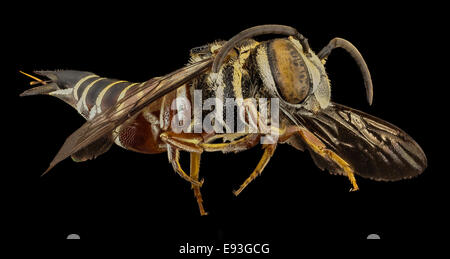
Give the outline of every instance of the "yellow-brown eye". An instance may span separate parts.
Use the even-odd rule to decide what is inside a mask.
[[[282,39],[277,39],[269,42],[267,45],[267,52],[270,68],[275,82],[279,92],[284,100],[293,104],[297,104],[303,101],[307,96],[309,92],[311,82],[307,67],[301,55],[290,40]]]

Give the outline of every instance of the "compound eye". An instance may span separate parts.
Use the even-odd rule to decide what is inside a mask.
[[[290,41],[283,39],[278,39],[270,42],[267,47],[268,58],[271,72],[279,92],[284,100],[293,104],[300,104],[308,95],[311,82],[307,67],[300,53]]]

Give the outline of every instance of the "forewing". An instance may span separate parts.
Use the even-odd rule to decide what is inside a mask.
[[[71,156],[74,161],[78,162],[82,162],[88,160],[94,159],[108,151],[114,142],[112,136],[104,135],[95,141],[86,146],[87,147],[82,148],[73,154]]]
[[[315,114],[295,113],[286,115],[299,126],[305,128],[317,137],[331,150],[347,162],[358,175],[375,180],[393,181],[418,176],[427,166],[426,156],[418,144],[405,132],[392,124],[365,113],[333,102],[329,107]],[[343,173],[335,163],[311,152],[316,164],[322,169],[326,168],[332,173]]]
[[[44,174],[52,168],[58,163],[68,157],[102,137],[112,133],[114,129],[126,122],[126,121],[139,113],[144,108],[159,98],[172,91],[210,69],[212,63],[212,59],[206,59],[196,63],[190,64],[163,77],[154,78],[148,81],[141,87],[137,87],[126,93],[126,96],[119,101],[115,105],[101,113],[92,119],[88,121],[68,137]]]

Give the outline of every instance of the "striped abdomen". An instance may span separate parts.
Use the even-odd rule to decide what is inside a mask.
[[[84,117],[89,120],[89,119],[115,105],[120,99],[124,97],[129,89],[143,85],[143,83],[137,83],[101,77],[90,72],[77,71],[71,70],[65,70],[61,71],[40,71],[36,73],[46,76],[52,80],[50,83],[55,83],[58,89],[47,94],[60,98],[72,106]]]
[[[41,86],[25,91],[22,95],[46,94],[57,97],[61,99],[76,109],[82,116],[88,120],[92,119],[97,115],[113,107],[123,98],[134,89],[142,86],[146,83],[134,83],[126,81],[101,77],[93,73],[73,70],[64,70],[60,71],[37,71],[36,73],[47,77],[51,80]],[[159,125],[159,116],[160,100],[145,109],[136,117],[135,117],[124,126],[120,126],[114,131],[112,136],[106,136],[120,146],[135,151],[145,153],[157,153],[165,151],[165,147],[161,145],[159,137],[160,132]]]

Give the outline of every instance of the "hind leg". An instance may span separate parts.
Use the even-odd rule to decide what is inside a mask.
[[[176,147],[169,144],[168,146],[167,144],[167,152],[169,161],[172,165],[174,171],[184,179],[189,182],[193,185],[197,186],[201,186],[203,184],[203,180],[199,182],[197,179],[194,179],[185,173],[183,169],[181,167],[179,160],[179,149]]]
[[[193,180],[197,180],[198,182],[199,176],[200,163],[201,153],[191,152],[190,155],[190,176]],[[191,184],[191,188],[193,189],[194,195],[195,196],[199,207],[200,212],[201,216],[209,214],[204,210],[202,196],[200,190],[200,186]]]

